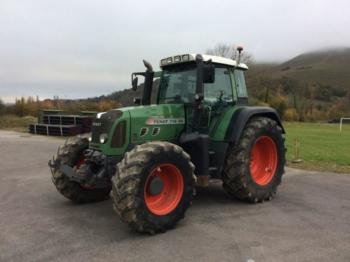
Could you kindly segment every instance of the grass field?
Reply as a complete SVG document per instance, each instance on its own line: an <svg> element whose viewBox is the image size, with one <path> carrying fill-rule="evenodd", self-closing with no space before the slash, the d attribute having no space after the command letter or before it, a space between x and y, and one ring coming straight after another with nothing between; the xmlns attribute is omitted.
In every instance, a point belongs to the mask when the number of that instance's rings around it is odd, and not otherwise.
<svg viewBox="0 0 350 262"><path fill-rule="evenodd" d="M5 116L0 116L0 129L12 130L17 131L23 132L28 130L28 126L30 123L34 123L37 122L37 118L30 116L23 117L19 117L11 115L3 115Z"/></svg>
<svg viewBox="0 0 350 262"><path fill-rule="evenodd" d="M300 123L284 123L286 131L287 158L290 166L314 170L324 170L350 173L350 125L343 125L343 131L339 132L339 124ZM300 140L300 157L303 161L302 163L298 164L289 163L294 157L294 142L296 138Z"/></svg>

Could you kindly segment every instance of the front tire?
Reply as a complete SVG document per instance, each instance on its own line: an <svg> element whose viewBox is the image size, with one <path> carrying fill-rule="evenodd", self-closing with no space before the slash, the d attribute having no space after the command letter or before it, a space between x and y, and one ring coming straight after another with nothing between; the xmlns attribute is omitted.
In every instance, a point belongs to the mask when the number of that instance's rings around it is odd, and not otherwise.
<svg viewBox="0 0 350 262"><path fill-rule="evenodd" d="M64 146L60 147L55 158L55 166L53 170L52 176L52 180L58 192L68 199L75 203L84 203L95 202L104 200L108 199L110 194L111 188L86 188L79 184L78 182L72 181L60 171L60 165L67 165L74 168L83 175L84 175L82 167L85 165L84 160L84 152L88 149L89 143L87 138L81 137L77 137L67 142Z"/></svg>
<svg viewBox="0 0 350 262"><path fill-rule="evenodd" d="M285 152L284 139L281 127L272 119L264 117L257 117L249 121L242 133L237 145L229 147L223 171L223 186L226 192L231 196L238 199L255 203L267 200L271 200L276 193L284 172L285 158Z"/></svg>
<svg viewBox="0 0 350 262"><path fill-rule="evenodd" d="M112 179L112 192L114 209L131 228L139 232L146 232L152 234L165 231L174 227L179 220L184 218L185 212L191 203L193 195L194 185L194 166L191 162L188 154L184 152L182 148L174 144L167 142L149 142L144 144L135 146L133 150L126 153L123 160L118 163L116 174Z"/></svg>

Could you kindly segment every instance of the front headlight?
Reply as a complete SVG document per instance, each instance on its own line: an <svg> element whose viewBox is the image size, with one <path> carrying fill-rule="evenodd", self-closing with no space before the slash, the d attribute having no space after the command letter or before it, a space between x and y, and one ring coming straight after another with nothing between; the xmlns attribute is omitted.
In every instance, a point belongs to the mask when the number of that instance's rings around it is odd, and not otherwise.
<svg viewBox="0 0 350 262"><path fill-rule="evenodd" d="M108 135L104 133L105 134L101 134L99 138L100 143L103 144L107 142L108 136Z"/></svg>

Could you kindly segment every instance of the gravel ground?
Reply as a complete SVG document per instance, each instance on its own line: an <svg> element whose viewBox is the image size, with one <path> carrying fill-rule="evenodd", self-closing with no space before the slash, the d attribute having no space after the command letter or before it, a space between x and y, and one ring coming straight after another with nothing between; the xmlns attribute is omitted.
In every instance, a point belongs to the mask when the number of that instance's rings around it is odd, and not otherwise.
<svg viewBox="0 0 350 262"><path fill-rule="evenodd" d="M288 168L277 196L273 201L255 205L230 200L221 188L220 183L213 183L209 188L199 190L192 207L188 211L185 219L181 221L175 229L155 236L142 235L131 232L119 219L112 209L111 200L100 203L81 205L74 205L58 194L51 181L47 163L59 144L63 143L62 139L43 137L4 131L0 132L0 261L233 261L350 261L350 175L300 171Z"/></svg>

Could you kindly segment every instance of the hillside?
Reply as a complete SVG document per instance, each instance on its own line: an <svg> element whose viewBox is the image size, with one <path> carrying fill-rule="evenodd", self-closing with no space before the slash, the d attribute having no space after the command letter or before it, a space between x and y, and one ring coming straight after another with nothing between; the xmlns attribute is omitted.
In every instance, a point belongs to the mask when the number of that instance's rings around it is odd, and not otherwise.
<svg viewBox="0 0 350 262"><path fill-rule="evenodd" d="M107 99L108 100L115 100L119 102L123 107L128 106L132 106L134 105L133 100L135 97L142 97L143 89L143 84L141 84L136 91L135 91L131 89L125 89L120 91L116 91L106 96L102 96L94 98L90 98L91 101L98 101ZM156 99L158 88L159 81L155 80L154 82L151 99L152 103L156 103Z"/></svg>
<svg viewBox="0 0 350 262"><path fill-rule="evenodd" d="M350 90L350 48L340 48L336 49L331 49L306 53L298 56L278 66L273 71L275 77L279 77L284 76L303 81L311 81L329 85L337 89L345 89Z"/></svg>
<svg viewBox="0 0 350 262"><path fill-rule="evenodd" d="M287 111L286 119L306 121L311 120L326 120L337 119L345 115L350 115L350 66L350 48L339 48L335 49L328 49L310 52L299 55L281 64L256 64L250 66L251 70L247 74L247 81L250 94L254 104L259 104L263 103L279 108L280 113Z"/></svg>

